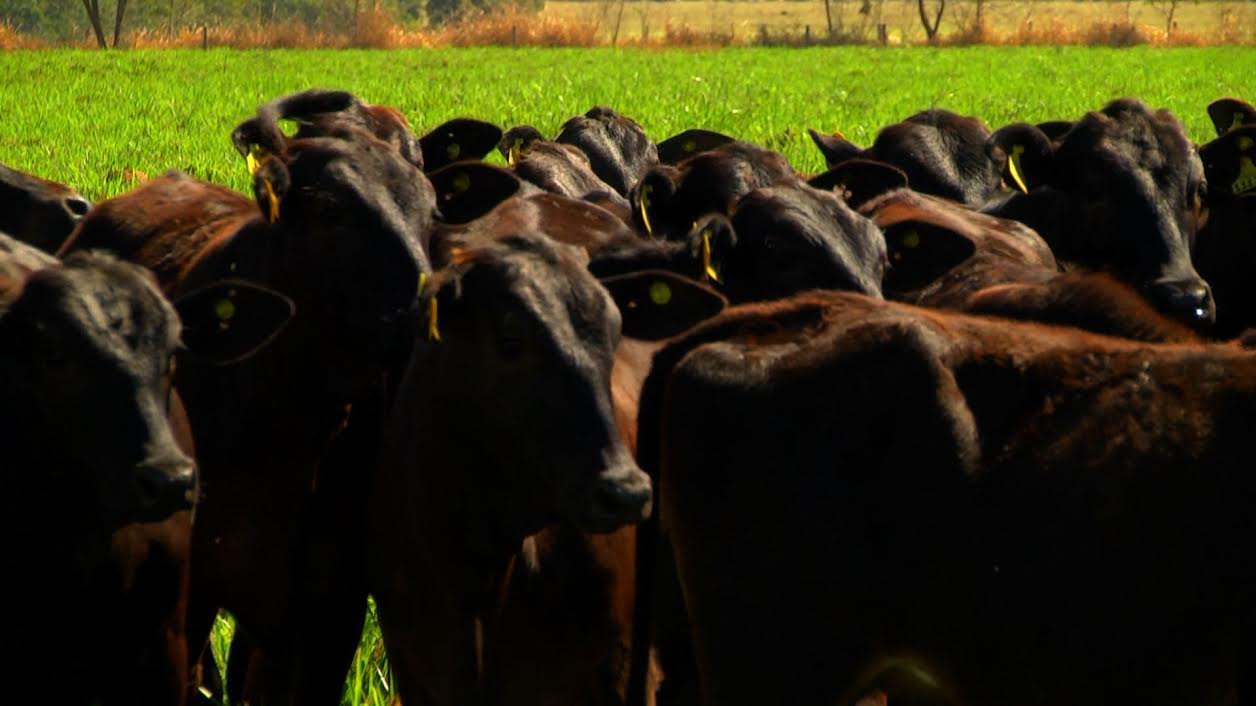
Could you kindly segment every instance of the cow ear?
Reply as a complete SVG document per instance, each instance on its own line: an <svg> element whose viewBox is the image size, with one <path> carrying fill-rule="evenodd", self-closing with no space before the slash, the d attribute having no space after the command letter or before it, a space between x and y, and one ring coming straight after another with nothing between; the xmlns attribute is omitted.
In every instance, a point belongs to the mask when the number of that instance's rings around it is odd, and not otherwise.
<svg viewBox="0 0 1256 706"><path fill-rule="evenodd" d="M1221 98L1208 105L1207 111L1218 136L1224 135L1237 128L1247 125L1256 125L1256 108L1244 101L1234 98Z"/></svg>
<svg viewBox="0 0 1256 706"><path fill-rule="evenodd" d="M727 299L713 289L683 276L664 270L646 270L637 272L607 277L600 280L618 306L622 319L622 334L627 337L650 341L656 341L672 337L721 312L728 304Z"/></svg>
<svg viewBox="0 0 1256 706"><path fill-rule="evenodd" d="M521 186L521 181L509 171L479 162L459 162L445 167L427 175L436 193L438 208L443 222L453 224L467 223L487 213L508 198L516 194Z"/></svg>
<svg viewBox="0 0 1256 706"><path fill-rule="evenodd" d="M918 290L930 284L958 265L972 257L976 249L974 242L960 233L932 224L908 220L899 222L882 230L886 241L889 268L882 284L885 293L903 293Z"/></svg>
<svg viewBox="0 0 1256 706"><path fill-rule="evenodd" d="M659 142L657 146L659 161L664 164L675 164L691 156L714 149L720 146L734 142L734 138L717 132L701 129L690 129Z"/></svg>
<svg viewBox="0 0 1256 706"><path fill-rule="evenodd" d="M850 207L856 209L877 196L894 190L908 187L908 177L903 171L891 165L877 161L858 158L847 160L826 172L809 180L808 185L826 191L834 191L847 202Z"/></svg>
<svg viewBox="0 0 1256 706"><path fill-rule="evenodd" d="M179 298L174 304L181 321L183 346L193 355L217 365L231 364L252 356L275 338L295 313L295 305L289 298L273 290L240 280L225 279Z"/></svg>
<svg viewBox="0 0 1256 706"><path fill-rule="evenodd" d="M1054 142L1060 139L1072 129L1074 123L1069 121L1048 121L1037 124L1037 128L1042 131L1050 141Z"/></svg>
<svg viewBox="0 0 1256 706"><path fill-rule="evenodd" d="M1018 123L1001 128L990 137L986 144L987 152L997 164L1002 164L1004 182L1010 187L1027 193L1031 190L1052 182L1054 178L1054 156L1052 143L1049 137L1036 126L1025 123Z"/></svg>
<svg viewBox="0 0 1256 706"><path fill-rule="evenodd" d="M502 130L496 125L475 119L459 118L447 121L418 139L425 170L431 172L461 160L480 160L494 149L502 138Z"/></svg>
<svg viewBox="0 0 1256 706"><path fill-rule="evenodd" d="M1210 190L1227 192L1234 194L1243 194L1256 190L1256 125L1236 128L1200 147L1199 154L1204 167L1205 177Z"/></svg>
<svg viewBox="0 0 1256 706"><path fill-rule="evenodd" d="M633 223L640 232L652 237L666 237L665 233L655 234L659 214L663 211L677 190L676 180L679 172L673 167L666 165L661 165L650 168L630 193Z"/></svg>
<svg viewBox="0 0 1256 706"><path fill-rule="evenodd" d="M861 156L864 150L847 140L839 132L832 135L824 135L809 127L808 133L826 160L826 166L831 168L847 160Z"/></svg>
<svg viewBox="0 0 1256 706"><path fill-rule="evenodd" d="M281 215L281 203L290 186L290 176L286 165L278 159L273 157L268 157L258 164L253 176L253 189L255 198L264 217L272 224L278 221Z"/></svg>
<svg viewBox="0 0 1256 706"><path fill-rule="evenodd" d="M697 220L686 239L689 244L691 253L702 268L697 277L711 284L724 284L723 263L736 246L737 239L735 231L727 216L713 212Z"/></svg>
<svg viewBox="0 0 1256 706"><path fill-rule="evenodd" d="M536 142L545 140L543 134L535 128L529 125L514 126L504 132L498 144L497 149L508 165L513 166L530 147Z"/></svg>

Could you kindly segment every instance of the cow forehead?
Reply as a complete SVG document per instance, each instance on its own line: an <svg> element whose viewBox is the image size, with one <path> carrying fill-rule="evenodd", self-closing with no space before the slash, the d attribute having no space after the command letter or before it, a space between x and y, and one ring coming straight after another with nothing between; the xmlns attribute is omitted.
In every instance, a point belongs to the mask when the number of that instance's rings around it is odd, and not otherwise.
<svg viewBox="0 0 1256 706"><path fill-rule="evenodd" d="M1144 111L1125 111L1113 116L1092 113L1083 118L1065 138L1059 150L1066 161L1108 164L1118 173L1140 173L1153 175L1158 181L1181 174L1192 175L1202 170L1202 164L1197 171L1198 155L1179 124L1169 117L1153 115Z"/></svg>
<svg viewBox="0 0 1256 706"><path fill-rule="evenodd" d="M63 329L64 333L81 336L92 343L93 347L117 360L131 360L136 356L163 358L174 350L180 335L179 321L171 306L139 272L128 271L121 263L113 262L106 268L77 266L72 261L69 266L37 273L23 292L23 297L32 297L36 324L46 329Z"/></svg>

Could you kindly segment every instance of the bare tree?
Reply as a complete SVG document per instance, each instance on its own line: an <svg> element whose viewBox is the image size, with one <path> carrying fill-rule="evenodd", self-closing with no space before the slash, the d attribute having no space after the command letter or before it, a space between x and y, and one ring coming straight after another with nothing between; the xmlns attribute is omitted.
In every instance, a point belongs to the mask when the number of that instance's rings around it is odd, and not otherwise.
<svg viewBox="0 0 1256 706"><path fill-rule="evenodd" d="M1166 22L1165 29L1165 35L1166 41L1170 39L1175 23L1174 19L1176 11L1180 3L1180 0L1151 0L1150 4L1164 16Z"/></svg>
<svg viewBox="0 0 1256 706"><path fill-rule="evenodd" d="M831 10L831 0L824 0L824 3L827 23L828 35L831 39L834 33L834 28Z"/></svg>
<svg viewBox="0 0 1256 706"><path fill-rule="evenodd" d="M106 40L100 20L98 2L98 0L82 0L99 46L102 49L107 48Z"/></svg>
<svg viewBox="0 0 1256 706"><path fill-rule="evenodd" d="M931 26L926 9L926 0L917 0L917 4L920 18L927 35L927 40L931 43L935 41L940 25L946 5L946 0L938 0L937 10Z"/></svg>
<svg viewBox="0 0 1256 706"><path fill-rule="evenodd" d="M128 0L117 0L115 19L115 26L113 36L113 47L116 48L119 46L119 40L123 23L123 20Z"/></svg>

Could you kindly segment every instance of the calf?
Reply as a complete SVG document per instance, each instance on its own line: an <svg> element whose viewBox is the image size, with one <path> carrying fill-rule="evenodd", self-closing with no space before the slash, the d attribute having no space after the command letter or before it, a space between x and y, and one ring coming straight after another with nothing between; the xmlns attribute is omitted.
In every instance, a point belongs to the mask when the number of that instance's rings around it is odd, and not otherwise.
<svg viewBox="0 0 1256 706"><path fill-rule="evenodd" d="M1256 125L1233 128L1199 149L1210 189L1206 199L1206 224L1199 234L1193 255L1198 271L1211 283L1217 302L1217 323L1212 335L1222 338L1231 338L1256 325L1256 290L1251 285L1251 272L1256 260L1256 250L1251 241L1256 227Z"/></svg>
<svg viewBox="0 0 1256 706"><path fill-rule="evenodd" d="M178 293L231 273L268 284L290 296L298 309L292 323L267 351L241 365L223 369L181 359L176 383L189 411L206 488L193 538L193 571L189 632L198 648L204 642L219 606L230 610L267 655L262 697L310 704L339 702L348 664L359 639L365 604L359 553L366 475L360 468L374 456L375 427L405 353L404 324L421 274L430 270L424 250L436 204L430 184L394 147L361 130L346 127L333 137L287 138L271 123L252 131L264 156L254 175L254 199L173 173L100 205L84 223L70 247L108 247L154 269L167 292Z"/></svg>
<svg viewBox="0 0 1256 706"><path fill-rule="evenodd" d="M71 188L11 168L0 163L0 231L48 253L54 253L92 206L89 202Z"/></svg>
<svg viewBox="0 0 1256 706"><path fill-rule="evenodd" d="M851 158L876 160L892 165L906 174L914 190L973 206L981 206L996 193L1000 184L1000 165L991 159L985 148L991 132L978 118L959 115L943 109L929 109L880 130L871 148L862 150L838 134L829 137L809 129L812 139L823 154L830 169Z"/></svg>
<svg viewBox="0 0 1256 706"><path fill-rule="evenodd" d="M1243 702L1250 686L1250 599L1254 577L1247 561L1249 481L1244 453L1256 404L1256 355L1232 346L1148 345L1047 326L1006 322L920 309L839 292L729 310L659 352L642 396L639 458L644 468L659 472L662 521L668 529L692 627L706 703L847 704L876 689L888 690L889 704L908 700L904 677L939 703L1216 704Z"/></svg>
<svg viewBox="0 0 1256 706"><path fill-rule="evenodd" d="M1190 262L1190 247L1200 226L1205 185L1202 162L1179 121L1167 111L1152 111L1140 102L1124 98L1108 104L1102 111L1088 113L1054 142L1035 126L1019 124L1002 128L992 136L989 145L993 153L1006 156L1013 182L1022 190L988 206L986 212L1028 224L1043 237L1063 264L1110 272L1147 294L1163 312L1198 328L1205 328L1215 319L1215 305L1209 288Z"/></svg>

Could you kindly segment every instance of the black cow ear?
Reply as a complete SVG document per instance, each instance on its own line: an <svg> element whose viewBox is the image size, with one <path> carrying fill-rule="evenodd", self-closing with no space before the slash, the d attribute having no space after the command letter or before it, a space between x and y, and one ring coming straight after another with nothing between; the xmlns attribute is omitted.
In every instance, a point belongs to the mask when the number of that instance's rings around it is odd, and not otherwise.
<svg viewBox="0 0 1256 706"><path fill-rule="evenodd" d="M650 341L666 339L683 332L700 322L719 314L728 304L727 298L714 290L693 280L665 270L647 270L607 277L600 280L610 293L622 314L622 334L627 337Z"/></svg>
<svg viewBox="0 0 1256 706"><path fill-rule="evenodd" d="M1002 163L1003 179L1008 186L1026 193L1040 186L1050 183L1054 180L1054 155L1051 139L1039 127L1025 123L1017 123L1002 128L994 133L986 143L987 152L996 163Z"/></svg>
<svg viewBox="0 0 1256 706"><path fill-rule="evenodd" d="M864 150L847 140L839 132L832 135L824 135L809 127L808 133L826 160L826 166L831 168L847 160L861 156Z"/></svg>
<svg viewBox="0 0 1256 706"><path fill-rule="evenodd" d="M1199 148L1200 157L1204 167L1205 178L1211 191L1221 191L1234 194L1244 194L1256 190L1256 125L1240 127L1230 131Z"/></svg>
<svg viewBox="0 0 1256 706"><path fill-rule="evenodd" d="M1037 128L1043 132L1050 141L1054 142L1060 139L1071 130L1074 124L1072 121L1048 121L1037 124Z"/></svg>
<svg viewBox="0 0 1256 706"><path fill-rule="evenodd" d="M287 324L295 312L295 305L289 298L273 290L241 280L225 279L179 298L174 304L182 324L182 342L189 352L216 365L226 365L249 358L270 343Z"/></svg>
<svg viewBox="0 0 1256 706"><path fill-rule="evenodd" d="M729 219L722 214L712 213L697 220L687 237L690 249L701 269L697 277L711 284L725 284L723 263L736 246L737 239L735 231Z"/></svg>
<svg viewBox="0 0 1256 706"><path fill-rule="evenodd" d="M714 149L720 146L734 142L735 138L716 132L703 129L690 129L661 141L657 145L659 161L664 164L675 164L691 156Z"/></svg>
<svg viewBox="0 0 1256 706"><path fill-rule="evenodd" d="M444 123L419 138L419 145L422 153L424 167L427 172L432 172L455 162L466 160L479 160L491 152L498 144L503 134L501 128L491 123L469 118L457 118Z"/></svg>
<svg viewBox="0 0 1256 706"><path fill-rule="evenodd" d="M438 208L443 222L453 224L467 223L489 212L499 204L519 191L522 182L513 174L501 168L479 162L459 162L445 167L427 175L436 193Z"/></svg>
<svg viewBox="0 0 1256 706"><path fill-rule="evenodd" d="M253 189L255 198L262 213L269 223L274 223L278 221L281 215L281 203L290 186L290 176L286 165L278 159L272 157L265 159L257 165L253 175Z"/></svg>
<svg viewBox="0 0 1256 706"><path fill-rule="evenodd" d="M510 128L504 132L498 144L497 149L507 164L513 166L530 147L536 142L545 140L544 135L534 127L529 125L523 125Z"/></svg>
<svg viewBox="0 0 1256 706"><path fill-rule="evenodd" d="M903 221L883 229L889 262L889 268L882 284L885 293L903 293L918 290L930 284L958 265L972 257L976 248L974 242L960 233L928 223L913 221Z"/></svg>
<svg viewBox="0 0 1256 706"><path fill-rule="evenodd" d="M851 208L857 209L870 200L880 195L894 190L908 187L908 178L905 172L891 165L882 162L860 158L847 160L826 172L809 180L808 185L826 191L836 191L838 195L846 201Z"/></svg>
<svg viewBox="0 0 1256 706"><path fill-rule="evenodd" d="M1207 110L1218 136L1223 135L1237 128L1248 125L1256 125L1256 108L1244 101L1234 98L1220 98L1208 105Z"/></svg>
<svg viewBox="0 0 1256 706"><path fill-rule="evenodd" d="M666 165L661 165L652 168L646 172L630 194L633 224L637 227L638 231L652 237L665 237L667 234L656 234L658 217L677 190L676 180L679 172L673 167Z"/></svg>

